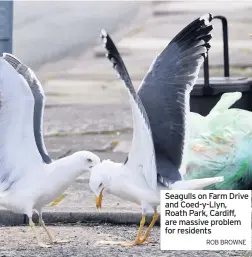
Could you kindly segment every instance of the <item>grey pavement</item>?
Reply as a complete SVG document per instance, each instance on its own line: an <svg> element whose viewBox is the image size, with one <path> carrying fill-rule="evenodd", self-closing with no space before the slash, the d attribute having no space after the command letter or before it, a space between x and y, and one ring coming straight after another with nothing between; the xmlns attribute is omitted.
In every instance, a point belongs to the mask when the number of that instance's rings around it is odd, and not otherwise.
<svg viewBox="0 0 252 257"><path fill-rule="evenodd" d="M185 257L241 257L245 255L246 251L161 251L159 244L159 229L155 227L151 236L151 242L142 246L134 247L125 247L115 244L116 242L129 241L133 241L136 234L137 228L136 226L112 226L107 224L103 225L97 224L76 224L72 225L50 226L49 229L60 239L65 239L70 241L69 243L62 245L54 245L53 248L47 249L42 249L37 247L34 236L31 230L26 227L12 227L0 228L1 237L0 238L0 256L3 257L53 257L57 256L68 257L89 257L103 256L134 257L138 256L149 257L172 257L176 256ZM44 240L47 240L46 236L40 230Z"/></svg>

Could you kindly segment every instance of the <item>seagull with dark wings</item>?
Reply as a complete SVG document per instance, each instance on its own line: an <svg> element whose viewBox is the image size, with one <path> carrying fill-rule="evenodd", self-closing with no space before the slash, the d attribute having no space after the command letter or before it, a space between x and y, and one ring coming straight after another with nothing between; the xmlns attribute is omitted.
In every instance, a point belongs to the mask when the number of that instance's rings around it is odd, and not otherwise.
<svg viewBox="0 0 252 257"><path fill-rule="evenodd" d="M89 186L96 195L96 202L97 208L101 208L102 198L105 192L112 194L124 199L141 205L142 211L142 217L136 238L134 242L121 244L130 246L142 244L147 238L158 217L157 207L160 203L160 189L202 189L206 186L222 181L222 177L207 178L194 180L183 180L187 159L186 155L188 128L187 119L189 111L189 103L190 93L198 77L199 71L210 47L211 33L212 27L210 23L212 17L209 13L195 20L178 33L165 49L155 58L140 86L137 94L121 57L116 47L106 31L102 30L101 35L107 54L108 58L124 83L127 89L133 117L133 137L131 149L124 163L115 163L109 160L104 160L92 169ZM150 210L154 213L152 221L144 234L142 232L146 217Z"/></svg>

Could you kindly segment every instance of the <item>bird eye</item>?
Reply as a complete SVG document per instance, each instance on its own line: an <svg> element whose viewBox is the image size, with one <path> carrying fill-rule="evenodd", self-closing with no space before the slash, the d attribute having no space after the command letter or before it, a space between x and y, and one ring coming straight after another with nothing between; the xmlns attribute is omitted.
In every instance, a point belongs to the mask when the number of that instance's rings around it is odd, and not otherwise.
<svg viewBox="0 0 252 257"><path fill-rule="evenodd" d="M101 183L100 182L99 188L101 188L103 184Z"/></svg>
<svg viewBox="0 0 252 257"><path fill-rule="evenodd" d="M92 159L88 158L87 160L90 164L92 161Z"/></svg>

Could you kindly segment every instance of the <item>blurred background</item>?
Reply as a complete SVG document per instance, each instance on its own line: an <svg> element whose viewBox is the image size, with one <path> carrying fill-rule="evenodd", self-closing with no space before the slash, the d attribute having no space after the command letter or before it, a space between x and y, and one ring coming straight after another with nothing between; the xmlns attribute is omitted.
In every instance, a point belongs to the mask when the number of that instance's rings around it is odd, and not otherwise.
<svg viewBox="0 0 252 257"><path fill-rule="evenodd" d="M251 19L249 15L251 12L251 1L236 1L232 0L226 1L210 1L203 0L199 1L14 1L13 8L13 53L17 55L20 59L35 70L39 70L44 65L48 63L55 63L60 60L76 58L85 52L92 49L95 45L100 44L99 37L100 29L105 28L109 33L116 34L121 34L116 39L125 39L121 44L126 53L134 49L152 51L150 60L154 57L156 53L163 49L172 37L184 26L193 19L207 12L211 12L215 15L221 14L227 16L229 23L229 38L232 54L230 58L232 66L240 66L246 67L249 63L244 60L251 51L250 46L251 42L248 38ZM218 54L222 47L221 23L213 21L215 26L213 46L210 53L216 57L211 59L211 64L217 66L221 65L222 55ZM130 37L125 38L128 32ZM132 32L135 37L132 41ZM149 65L148 61L145 65Z"/></svg>
<svg viewBox="0 0 252 257"><path fill-rule="evenodd" d="M71 56L77 56L98 41L99 34L102 27L107 28L109 32L114 32L127 24L137 13L140 7L140 3L127 1L112 1L110 2L104 1L19 1L14 1L13 15L14 19L13 32L13 52L34 69L37 69L46 63L59 60Z"/></svg>

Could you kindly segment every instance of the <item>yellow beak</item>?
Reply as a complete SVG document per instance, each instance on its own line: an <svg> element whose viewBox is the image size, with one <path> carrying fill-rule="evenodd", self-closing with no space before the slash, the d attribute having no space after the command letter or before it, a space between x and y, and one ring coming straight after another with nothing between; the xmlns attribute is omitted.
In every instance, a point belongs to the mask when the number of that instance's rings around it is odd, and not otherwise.
<svg viewBox="0 0 252 257"><path fill-rule="evenodd" d="M100 193L99 197L96 197L96 208L100 211L101 210L103 195L103 188Z"/></svg>

